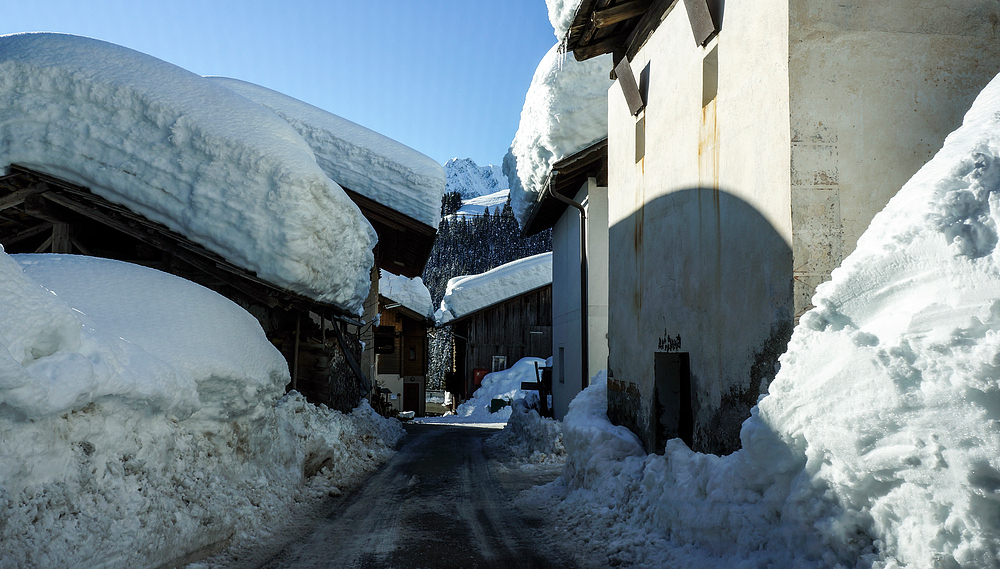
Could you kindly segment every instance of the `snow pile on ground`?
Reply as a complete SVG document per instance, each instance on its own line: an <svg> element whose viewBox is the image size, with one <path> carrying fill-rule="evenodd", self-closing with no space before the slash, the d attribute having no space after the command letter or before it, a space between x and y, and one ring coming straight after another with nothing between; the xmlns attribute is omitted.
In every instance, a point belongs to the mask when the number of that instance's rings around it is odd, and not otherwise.
<svg viewBox="0 0 1000 569"><path fill-rule="evenodd" d="M527 357L521 359L508 369L487 374L484 378L480 387L476 389L471 399L458 406L455 414L441 417L421 418L420 422L435 423L506 423L511 416L511 409L509 405L502 408L495 413L490 412L492 400L497 399L513 402L519 399L525 400L529 405L538 402L538 391L524 391L520 389L521 382L533 382L541 380L541 367L545 366L545 360L540 358Z"/></svg>
<svg viewBox="0 0 1000 569"><path fill-rule="evenodd" d="M431 320L434 318L433 304L430 293L420 277L409 278L393 274L381 268L380 272L379 291L380 295Z"/></svg>
<svg viewBox="0 0 1000 569"><path fill-rule="evenodd" d="M449 280L439 310L434 314L439 326L491 305L552 283L552 253L548 252L512 261L481 274L455 277Z"/></svg>
<svg viewBox="0 0 1000 569"><path fill-rule="evenodd" d="M551 48L538 65L525 98L518 130L503 163L503 171L510 183L512 209L522 227L533 205L543 194L553 164L607 137L607 92L612 84L609 78L612 63L609 55L604 55L582 62L576 61L572 54L564 53L558 44ZM560 2L549 2L550 15L553 9Z"/></svg>
<svg viewBox="0 0 1000 569"><path fill-rule="evenodd" d="M432 159L398 142L343 118L299 100L263 87L236 79L210 76L208 79L266 107L285 120L304 138L315 154L316 161L329 177L340 185L434 228L438 228L441 212L441 198L445 189L446 179L444 168Z"/></svg>
<svg viewBox="0 0 1000 569"><path fill-rule="evenodd" d="M8 256L0 251L0 543L0 567L156 567L180 562L190 553L222 547L233 539L285 522L296 501L352 483L386 457L401 434L398 424L380 418L365 404L348 416L307 404L297 393L283 394L289 375L286 363L251 316L231 301L198 285L159 271L106 259L53 255Z"/></svg>
<svg viewBox="0 0 1000 569"><path fill-rule="evenodd" d="M742 450L726 458L692 453L678 439L668 443L664 456L645 456L606 425L595 430L594 418L604 412L599 385L583 393L563 424L568 457L564 481L570 493L561 508L580 532L592 525L614 536L609 546L613 561L654 566L833 567L1000 567L1000 252L997 222L1000 217L1000 79L996 79L981 93L960 129L948 136L942 150L899 191L860 239L857 248L812 299L815 308L801 318L770 390L741 429Z"/></svg>
<svg viewBox="0 0 1000 569"><path fill-rule="evenodd" d="M209 80L152 57L113 44L71 35L39 33L0 36L0 167L16 163L87 186L97 194L163 224L278 286L359 313L368 289L376 234L341 188L324 174L308 145L289 124L270 111Z"/></svg>
<svg viewBox="0 0 1000 569"><path fill-rule="evenodd" d="M451 216L458 218L471 218L486 215L494 215L502 210L508 200L510 191L509 190L501 190L494 193L468 199L462 201L462 206Z"/></svg>
<svg viewBox="0 0 1000 569"><path fill-rule="evenodd" d="M464 421L485 422L507 422L511 414L511 407L507 406L495 413L490 413L491 400L498 399L510 402L519 399L533 399L537 402L538 395L537 391L521 391L521 382L535 382L541 380L541 369L545 364L545 360L540 358L527 357L521 359L508 369L488 374L484 377L481 385L474 393L472 398L457 407L456 416Z"/></svg>
<svg viewBox="0 0 1000 569"><path fill-rule="evenodd" d="M463 200L469 199L494 193L509 188L508 180L504 175L500 166L494 165L479 166L470 158L461 159L453 158L444 165L446 176L446 193L458 192Z"/></svg>
<svg viewBox="0 0 1000 569"><path fill-rule="evenodd" d="M504 430L486 440L494 450L518 461L534 464L547 463L562 463L565 459L566 453L563 441L561 423L553 419L541 417L537 410L530 408L525 399L516 399L512 402L510 416Z"/></svg>

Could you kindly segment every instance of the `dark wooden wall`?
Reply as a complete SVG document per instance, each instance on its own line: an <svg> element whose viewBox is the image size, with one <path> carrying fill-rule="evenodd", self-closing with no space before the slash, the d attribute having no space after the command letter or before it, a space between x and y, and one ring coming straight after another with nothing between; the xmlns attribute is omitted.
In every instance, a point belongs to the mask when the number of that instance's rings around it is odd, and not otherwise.
<svg viewBox="0 0 1000 569"><path fill-rule="evenodd" d="M462 341L456 341L456 348L460 349L464 345L464 354L458 354L456 361L459 367L456 371L464 376L467 387L467 398L473 391L473 369L484 368L492 372L492 356L506 356L508 368L524 357L549 358L552 354L552 287L549 285L494 305L462 319L453 325L454 332Z"/></svg>

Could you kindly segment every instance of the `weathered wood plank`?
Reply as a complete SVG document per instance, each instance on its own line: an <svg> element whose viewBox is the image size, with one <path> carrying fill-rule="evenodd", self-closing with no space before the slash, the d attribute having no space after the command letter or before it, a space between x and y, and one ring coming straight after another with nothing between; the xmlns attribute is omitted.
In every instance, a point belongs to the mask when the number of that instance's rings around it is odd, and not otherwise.
<svg viewBox="0 0 1000 569"><path fill-rule="evenodd" d="M30 187L17 190L0 198L0 211L22 204L27 197L36 194L48 191L48 186L43 183Z"/></svg>

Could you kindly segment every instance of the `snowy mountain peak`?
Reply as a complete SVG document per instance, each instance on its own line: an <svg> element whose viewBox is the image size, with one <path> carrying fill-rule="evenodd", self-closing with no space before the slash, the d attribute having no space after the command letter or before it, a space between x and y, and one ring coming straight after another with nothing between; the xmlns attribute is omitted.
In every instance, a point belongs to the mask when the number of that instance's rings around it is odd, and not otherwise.
<svg viewBox="0 0 1000 569"><path fill-rule="evenodd" d="M509 188L507 178L503 173L501 167L495 165L479 166L470 158L461 159L453 158L444 165L447 178L446 192L459 192L463 200L491 194Z"/></svg>

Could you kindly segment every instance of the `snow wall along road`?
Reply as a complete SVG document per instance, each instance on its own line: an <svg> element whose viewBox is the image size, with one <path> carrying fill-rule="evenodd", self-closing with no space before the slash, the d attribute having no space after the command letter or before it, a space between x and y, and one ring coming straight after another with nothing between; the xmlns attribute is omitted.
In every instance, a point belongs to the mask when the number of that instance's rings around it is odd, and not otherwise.
<svg viewBox="0 0 1000 569"><path fill-rule="evenodd" d="M813 309L801 318L768 393L741 428L742 451L723 457L693 453L677 440L669 442L664 456L645 456L637 445L618 438L602 413L593 413L597 397L587 391L575 401L565 421L568 461L564 476L570 493L563 507L570 516L579 500L605 505L611 534L624 535L651 532L666 534L667 546L651 548L645 561L691 566L762 567L1000 567L1000 238L1000 79L994 79L978 98L959 129L948 137L941 151L908 182L873 221L854 252L816 293Z"/></svg>

